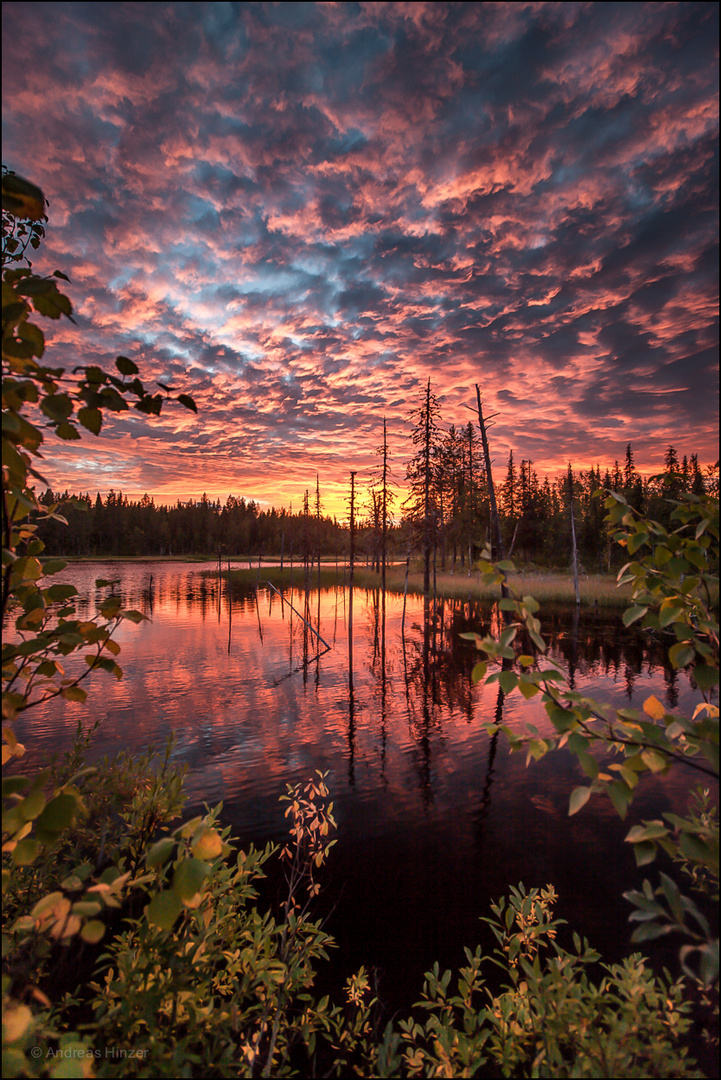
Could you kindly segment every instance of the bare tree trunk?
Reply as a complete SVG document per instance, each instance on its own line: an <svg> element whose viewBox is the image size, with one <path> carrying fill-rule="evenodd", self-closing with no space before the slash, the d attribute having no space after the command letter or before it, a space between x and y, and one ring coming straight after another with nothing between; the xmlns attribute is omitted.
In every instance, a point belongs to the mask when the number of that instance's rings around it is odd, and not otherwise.
<svg viewBox="0 0 721 1080"><path fill-rule="evenodd" d="M492 529L495 534L495 539L497 554L500 559L504 559L504 548L501 531L491 467L491 461L485 421L483 416L480 389L476 383L477 405L479 422L486 469L486 479L488 491L491 515Z"/></svg>
<svg viewBox="0 0 721 1080"><path fill-rule="evenodd" d="M502 560L504 556L504 548L492 474L490 453L485 421L483 416L480 389L476 383L477 405L479 422L486 469L486 479L489 497L492 526L496 540L497 555ZM508 596L508 589L504 578L501 586L501 593L504 598Z"/></svg>
<svg viewBox="0 0 721 1080"><path fill-rule="evenodd" d="M321 508L319 486L319 477L317 473L316 478L316 532L318 563L318 590L320 595L321 581L321 519L320 514Z"/></svg>
<svg viewBox="0 0 721 1080"><path fill-rule="evenodd" d="M406 606L408 587L409 570L410 566L411 550L411 539L409 534L408 552L406 562L404 591L403 602L402 620L401 631L403 637L406 612Z"/></svg>
<svg viewBox="0 0 721 1080"><path fill-rule="evenodd" d="M519 518L515 526L513 535L508 555L509 559L512 556L517 536L518 530L522 520L523 519Z"/></svg>
<svg viewBox="0 0 721 1080"><path fill-rule="evenodd" d="M382 487L382 565L381 570L382 578L381 582L384 606L385 606L386 584L387 542L387 491L388 469L388 452L387 441L386 418L384 418L383 425L383 467L382 478L383 482Z"/></svg>
<svg viewBox="0 0 721 1080"><path fill-rule="evenodd" d="M573 480L571 467L569 463L568 474L569 502L570 525L572 548L572 564L576 605L580 605L580 595L578 573L577 549L573 505Z"/></svg>
<svg viewBox="0 0 721 1080"><path fill-rule="evenodd" d="M305 588L307 593L309 589L309 491L306 489L304 496L303 509L304 531L304 550L303 554L304 558Z"/></svg>
<svg viewBox="0 0 721 1080"><path fill-rule="evenodd" d="M348 633L349 659L349 687L352 693L353 645L353 598L355 543L355 480L356 472L351 470L350 523L349 579Z"/></svg>

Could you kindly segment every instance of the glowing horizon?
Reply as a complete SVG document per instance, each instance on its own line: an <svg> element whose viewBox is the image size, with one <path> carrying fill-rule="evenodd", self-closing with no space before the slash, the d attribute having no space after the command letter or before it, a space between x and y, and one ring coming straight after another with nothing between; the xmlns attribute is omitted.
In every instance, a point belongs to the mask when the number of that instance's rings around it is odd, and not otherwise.
<svg viewBox="0 0 721 1080"><path fill-rule="evenodd" d="M631 441L640 473L659 472L668 444L710 466L718 457L718 7L714 3L610 5L482 3L89 5L5 3L4 163L41 186L50 201L48 235L34 268L66 271L78 325L45 326L52 365L91 363L111 368L116 354L132 356L149 382L159 379L195 396L200 416L170 406L157 423L135 414L108 418L101 437L51 450L48 478L54 490L153 497L158 504L231 494L269 506L298 508L319 473L324 512L343 516L351 468L363 484L375 463L385 415L397 483L411 454L408 417L431 377L445 426L473 421L477 382L488 413L498 413L491 436L495 479L503 480L509 451L552 479L566 469L611 468Z"/></svg>

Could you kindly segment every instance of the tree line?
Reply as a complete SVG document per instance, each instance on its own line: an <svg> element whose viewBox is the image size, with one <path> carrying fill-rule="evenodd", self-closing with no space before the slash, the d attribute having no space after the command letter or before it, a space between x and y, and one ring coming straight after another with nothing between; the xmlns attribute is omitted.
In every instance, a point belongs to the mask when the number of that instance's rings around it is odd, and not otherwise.
<svg viewBox="0 0 721 1080"><path fill-rule="evenodd" d="M262 507L255 501L229 495L224 503L207 497L160 506L147 494L135 501L112 489L106 497L46 491L39 500L47 505L60 502L67 525L51 517L39 523L38 531L48 553L79 556L217 556L279 557L294 562L349 556L349 524L323 513L318 484L315 493L306 492L300 511ZM409 497L400 505L385 438L379 452L381 463L356 504L355 550L358 558L381 569L383 548L389 560L416 556L430 549L438 569L470 566L493 536L487 473L476 424L443 428L433 394L411 416L415 421L411 435L412 456L403 468ZM603 526L603 506L593 493L603 488L620 493L637 510L663 523L669 517L676 497L684 493L713 493L719 487L716 468L702 467L696 454L680 457L672 445L666 450L663 475L643 477L635 467L633 448L629 442L623 463L616 462L613 469L572 470L560 479L540 478L529 459L518 462L511 450L504 472L495 478L495 492L505 553L521 563L565 567L571 558L570 511L572 500L579 560L587 571L610 570L614 558L608 529Z"/></svg>

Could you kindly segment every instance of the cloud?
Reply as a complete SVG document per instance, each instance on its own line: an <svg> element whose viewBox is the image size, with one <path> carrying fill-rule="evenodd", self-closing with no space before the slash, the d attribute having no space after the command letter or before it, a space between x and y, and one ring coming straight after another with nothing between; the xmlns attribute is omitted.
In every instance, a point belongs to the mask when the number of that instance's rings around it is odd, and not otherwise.
<svg viewBox="0 0 721 1080"><path fill-rule="evenodd" d="M399 475L409 451L407 415L430 375L447 423L466 423L478 381L495 419L494 454L532 458L538 473L613 461L632 440L640 468L656 469L670 441L708 461L717 454L718 115L717 5L503 4L19 4L5 4L4 131L7 164L42 185L51 203L47 244L37 268L67 270L78 321L49 331L56 363L111 363L115 354L133 355L148 376L191 391L201 407L198 421L168 409L159 422L111 420L99 443L65 448L57 459L58 486L125 490L188 498L205 490L297 504L315 471L338 500L350 468L370 469L384 414Z"/></svg>

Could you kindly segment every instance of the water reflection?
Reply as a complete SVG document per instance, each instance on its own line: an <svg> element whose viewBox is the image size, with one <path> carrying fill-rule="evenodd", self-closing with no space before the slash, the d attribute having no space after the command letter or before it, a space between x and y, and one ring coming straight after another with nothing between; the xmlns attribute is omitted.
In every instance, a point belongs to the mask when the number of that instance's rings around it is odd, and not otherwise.
<svg viewBox="0 0 721 1080"><path fill-rule="evenodd" d="M498 733L488 735L486 722L519 726L530 720L543 732L549 725L539 701L472 684L476 649L458 635L468 630L499 633L503 625L499 607L461 600L430 602L364 590L303 590L300 570L295 587L280 593L259 579L257 590L233 587L226 566L140 563L75 565L64 575L81 587L80 613L90 615L102 596L93 579L117 577L124 606L141 609L153 621L120 627L122 682L99 675L87 705L52 702L17 726L25 744L52 753L70 746L77 724L103 718L93 749L96 755L163 745L169 733L175 733L175 761L189 765L187 789L194 805L224 801L224 814L244 843L279 837L286 826L278 799L288 783L307 779L317 769L327 771L340 832L329 867L328 898L332 929L348 954L348 965L380 966L390 998L417 997L422 971L437 958L443 965L462 963L462 944L475 944L490 900L521 880L528 886L553 882L562 894L562 913L607 952L620 949L613 926L625 926L627 912L620 892L639 879L623 837L628 828L601 799L572 819L567 818L568 796L580 779L573 759L559 753L526 770L521 756L509 757ZM698 697L685 675L667 669L662 643L623 628L617 614L556 607L544 614L543 629L553 659L564 665L575 688L620 705L654 694L672 708L691 709ZM634 806L636 820L685 806L687 778L678 773L663 784L647 784Z"/></svg>

